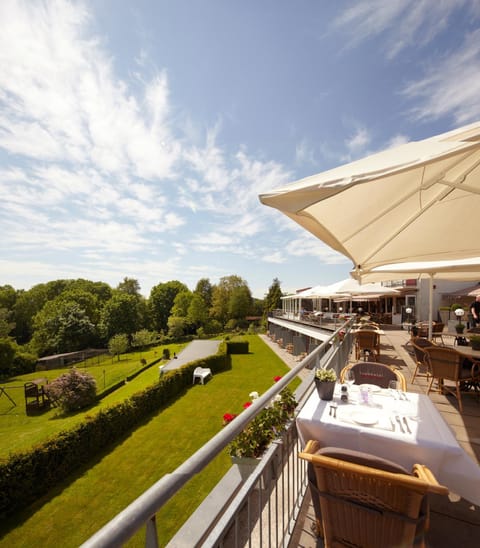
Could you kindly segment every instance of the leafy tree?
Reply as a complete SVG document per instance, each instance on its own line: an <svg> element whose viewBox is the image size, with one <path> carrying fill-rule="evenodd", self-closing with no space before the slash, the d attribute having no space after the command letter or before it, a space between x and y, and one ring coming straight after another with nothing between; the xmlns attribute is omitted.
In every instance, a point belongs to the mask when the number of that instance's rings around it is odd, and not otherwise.
<svg viewBox="0 0 480 548"><path fill-rule="evenodd" d="M179 338L186 334L188 330L188 324L186 318L171 315L168 320L168 335L174 338Z"/></svg>
<svg viewBox="0 0 480 548"><path fill-rule="evenodd" d="M16 290L10 285L4 285L0 287L0 308L5 308L9 311L12 311L16 302L17 294Z"/></svg>
<svg viewBox="0 0 480 548"><path fill-rule="evenodd" d="M11 312L6 308L0 307L0 338L8 337L10 333L13 329L15 327L15 323L8 320L11 316Z"/></svg>
<svg viewBox="0 0 480 548"><path fill-rule="evenodd" d="M164 283L161 283L153 287L150 294L149 303L151 316L154 328L158 331L166 331L168 328L168 319L171 313L175 298L177 294L183 291L188 291L187 285L175 280Z"/></svg>
<svg viewBox="0 0 480 548"><path fill-rule="evenodd" d="M28 342L31 338L33 333L33 319L37 313L41 310L49 298L46 284L39 284L34 286L29 291L19 291L14 308L14 320L16 325L13 333L15 338L20 344Z"/></svg>
<svg viewBox="0 0 480 548"><path fill-rule="evenodd" d="M88 406L94 403L96 398L96 382L93 376L87 372L79 372L76 368L72 368L69 372L64 374L57 378L47 385L46 389L48 393L60 406L66 412L70 412L78 410Z"/></svg>
<svg viewBox="0 0 480 548"><path fill-rule="evenodd" d="M123 281L117 286L117 290L132 295L140 296L140 285L137 279L132 278L124 277Z"/></svg>
<svg viewBox="0 0 480 548"><path fill-rule="evenodd" d="M111 298L105 305L102 311L100 325L102 333L107 340L111 339L114 335L122 333L126 334L130 340L133 334L142 328L138 305L138 297L115 290Z"/></svg>
<svg viewBox="0 0 480 548"><path fill-rule="evenodd" d="M118 361L120 360L120 354L123 354L127 352L129 345L128 336L125 334L117 334L110 338L108 345L109 350L110 354L117 357Z"/></svg>
<svg viewBox="0 0 480 548"><path fill-rule="evenodd" d="M208 307L202 296L198 293L194 292L188 309L187 317L189 324L197 328L204 327L207 323L209 318L208 313Z"/></svg>
<svg viewBox="0 0 480 548"><path fill-rule="evenodd" d="M5 338L0 338L0 375L5 376L9 376L12 366L16 350L15 349L15 343L11 339Z"/></svg>
<svg viewBox="0 0 480 548"><path fill-rule="evenodd" d="M157 337L156 333L150 331L143 329L133 334L132 339L132 347L137 347L141 349L146 347L156 342Z"/></svg>
<svg viewBox="0 0 480 548"><path fill-rule="evenodd" d="M198 294L203 300L208 308L210 308L212 304L213 287L208 278L203 278L198 281L195 289L193 294Z"/></svg>
<svg viewBox="0 0 480 548"><path fill-rule="evenodd" d="M98 341L96 327L90 320L84 309L74 301L64 300L60 297L47 302L40 312L35 316L34 323L35 331L32 340L32 345L40 355L68 352L80 350L89 346L95 346Z"/></svg>
<svg viewBox="0 0 480 548"><path fill-rule="evenodd" d="M282 309L282 300L281 302L282 293L280 285L281 282L275 277L264 300L264 311L263 315L266 317L268 313L276 309Z"/></svg>
<svg viewBox="0 0 480 548"><path fill-rule="evenodd" d="M244 318L248 311L248 309L251 304L251 295L247 282L240 277L235 275L220 278L219 284L213 287L212 305L210 309L210 315L224 326L230 318Z"/></svg>
<svg viewBox="0 0 480 548"><path fill-rule="evenodd" d="M193 297L193 293L188 290L180 291L175 297L173 306L171 310L171 315L186 318L188 314L188 310Z"/></svg>

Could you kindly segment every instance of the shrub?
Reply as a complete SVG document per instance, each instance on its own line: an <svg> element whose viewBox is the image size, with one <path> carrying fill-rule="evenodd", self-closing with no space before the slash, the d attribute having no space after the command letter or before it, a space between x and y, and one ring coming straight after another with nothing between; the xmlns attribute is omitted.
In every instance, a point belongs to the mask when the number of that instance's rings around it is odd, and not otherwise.
<svg viewBox="0 0 480 548"><path fill-rule="evenodd" d="M168 348L164 348L163 351L163 355L162 353L163 359L169 360L170 358L170 349Z"/></svg>
<svg viewBox="0 0 480 548"><path fill-rule="evenodd" d="M55 401L56 401L65 412L77 411L94 403L96 399L96 382L93 376L86 372L79 372L76 368L72 368L69 372L52 381L46 388L48 395Z"/></svg>

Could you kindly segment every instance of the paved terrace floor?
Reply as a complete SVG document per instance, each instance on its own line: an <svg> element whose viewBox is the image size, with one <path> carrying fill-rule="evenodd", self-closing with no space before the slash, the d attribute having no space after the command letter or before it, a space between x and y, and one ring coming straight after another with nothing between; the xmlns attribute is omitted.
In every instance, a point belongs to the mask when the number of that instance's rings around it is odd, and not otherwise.
<svg viewBox="0 0 480 548"><path fill-rule="evenodd" d="M452 493L449 497L431 496L431 524L427 539L427 548L439 548L456 546L464 548L473 548L480 545L480 508ZM476 462L480 462L480 402L474 393L464 393L462 397L464 412L460 415L456 400L453 396L446 396L431 392L430 397L440 413L453 431L459 443ZM381 339L381 362L398 367L406 378L408 391L426 394L427 388L426 378L417 378L412 385L410 380L415 367L408 345L410 336L407 332L394 326L382 326L385 332ZM314 513L308 492L289 548L318 548L323 547L323 542L315 537L311 529L314 522ZM265 337L264 341L281 356L289 366L297 363L292 356Z"/></svg>

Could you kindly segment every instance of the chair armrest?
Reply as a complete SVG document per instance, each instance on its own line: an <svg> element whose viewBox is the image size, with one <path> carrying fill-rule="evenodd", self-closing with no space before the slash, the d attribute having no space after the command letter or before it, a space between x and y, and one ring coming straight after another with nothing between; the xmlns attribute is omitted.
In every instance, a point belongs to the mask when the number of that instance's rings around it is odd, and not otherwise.
<svg viewBox="0 0 480 548"><path fill-rule="evenodd" d="M418 464L414 464L412 472L415 476L429 484L429 491L437 494L444 495L448 495L449 489L443 485L439 484L435 477L431 471L427 466Z"/></svg>
<svg viewBox="0 0 480 548"><path fill-rule="evenodd" d="M472 358L468 358L472 361L471 375L472 377L476 377L480 376L480 361Z"/></svg>

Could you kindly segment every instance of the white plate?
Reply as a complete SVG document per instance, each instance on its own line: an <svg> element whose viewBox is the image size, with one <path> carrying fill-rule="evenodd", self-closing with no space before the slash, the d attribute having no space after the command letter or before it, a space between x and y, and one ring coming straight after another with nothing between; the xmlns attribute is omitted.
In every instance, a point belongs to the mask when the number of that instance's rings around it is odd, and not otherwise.
<svg viewBox="0 0 480 548"><path fill-rule="evenodd" d="M358 410L353 412L352 412L351 416L352 420L358 424L370 426L376 424L378 421L378 415L376 411L368 410Z"/></svg>
<svg viewBox="0 0 480 548"><path fill-rule="evenodd" d="M359 388L364 387L368 389L373 393L377 393L381 391L381 389L379 386L371 384L363 384L359 386L361 387Z"/></svg>

